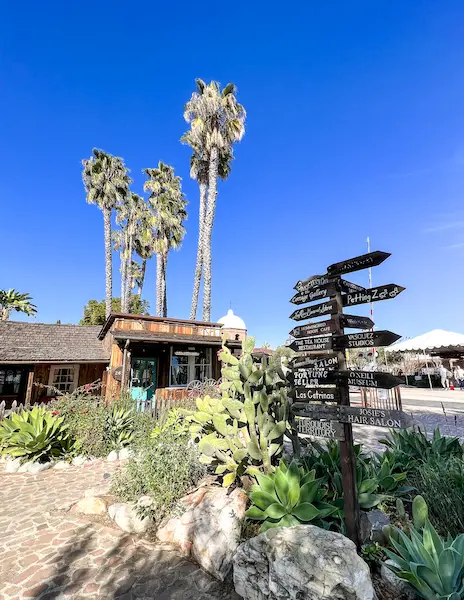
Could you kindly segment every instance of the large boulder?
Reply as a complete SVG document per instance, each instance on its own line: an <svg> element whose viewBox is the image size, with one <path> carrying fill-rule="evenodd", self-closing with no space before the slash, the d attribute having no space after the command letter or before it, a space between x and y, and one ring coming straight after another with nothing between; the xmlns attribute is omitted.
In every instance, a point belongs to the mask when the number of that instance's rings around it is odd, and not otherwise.
<svg viewBox="0 0 464 600"><path fill-rule="evenodd" d="M128 533L134 533L141 534L146 532L153 524L153 520L150 516L141 517L135 504L131 503L116 503L108 507L108 514L122 530Z"/></svg>
<svg viewBox="0 0 464 600"><path fill-rule="evenodd" d="M102 515L106 514L107 504L105 500L98 497L94 497L88 496L83 498L75 504L72 510L79 513L89 515Z"/></svg>
<svg viewBox="0 0 464 600"><path fill-rule="evenodd" d="M205 570L218 579L223 581L232 567L232 560L240 541L242 524L244 520L247 501L247 495L238 487L231 492L227 488L203 486L179 501L184 510L181 516L171 518L157 530L157 536L160 541L176 545L185 555L190 556Z"/></svg>
<svg viewBox="0 0 464 600"><path fill-rule="evenodd" d="M380 575L382 583L386 590L397 600L416 600L418 597L413 587L406 581L401 579L383 563L380 570Z"/></svg>
<svg viewBox="0 0 464 600"><path fill-rule="evenodd" d="M234 557L234 582L236 592L247 600L373 600L374 594L368 565L357 555L355 544L343 535L308 525L301 525L293 527L272 528L240 545Z"/></svg>

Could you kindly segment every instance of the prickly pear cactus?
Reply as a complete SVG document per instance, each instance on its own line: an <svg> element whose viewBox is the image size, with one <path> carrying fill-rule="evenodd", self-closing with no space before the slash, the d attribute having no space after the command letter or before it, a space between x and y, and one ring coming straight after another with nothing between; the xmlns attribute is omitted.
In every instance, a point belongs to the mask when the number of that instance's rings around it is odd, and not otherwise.
<svg viewBox="0 0 464 600"><path fill-rule="evenodd" d="M242 343L242 356L238 360L224 344L219 358L223 361L221 390L223 396L219 399L207 397L196 400L198 410L187 415L190 424L190 433L199 446L202 463L214 465L216 474L223 476L223 486L228 487L239 477L245 474L253 476L258 472L271 473L283 452L283 437L286 431L288 414L286 380L284 373L264 364L257 364L253 362L251 353L254 347L254 338L249 337Z"/></svg>

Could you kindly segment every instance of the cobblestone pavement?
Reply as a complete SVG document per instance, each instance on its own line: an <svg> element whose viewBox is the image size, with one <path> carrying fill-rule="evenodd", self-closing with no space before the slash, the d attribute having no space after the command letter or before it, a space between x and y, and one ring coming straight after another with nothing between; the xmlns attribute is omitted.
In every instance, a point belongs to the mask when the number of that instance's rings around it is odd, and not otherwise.
<svg viewBox="0 0 464 600"><path fill-rule="evenodd" d="M36 475L0 472L0 600L21 600L25 599L44 600L60 599L127 600L239 600L229 586L219 583L168 546L155 545L113 527L100 516L99 521L69 511L70 506L83 497L85 490L102 484L107 476L117 468L117 464L97 461L85 467L72 467L65 471L49 470Z"/></svg>

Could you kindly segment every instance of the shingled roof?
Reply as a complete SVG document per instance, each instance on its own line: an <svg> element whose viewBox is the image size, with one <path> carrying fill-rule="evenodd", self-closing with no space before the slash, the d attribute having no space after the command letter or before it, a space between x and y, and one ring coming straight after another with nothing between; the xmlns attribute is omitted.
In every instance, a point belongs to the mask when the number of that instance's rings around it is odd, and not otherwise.
<svg viewBox="0 0 464 600"><path fill-rule="evenodd" d="M101 326L85 326L6 321L0 321L0 363L81 362L109 362L109 353L104 350L102 342L98 338Z"/></svg>

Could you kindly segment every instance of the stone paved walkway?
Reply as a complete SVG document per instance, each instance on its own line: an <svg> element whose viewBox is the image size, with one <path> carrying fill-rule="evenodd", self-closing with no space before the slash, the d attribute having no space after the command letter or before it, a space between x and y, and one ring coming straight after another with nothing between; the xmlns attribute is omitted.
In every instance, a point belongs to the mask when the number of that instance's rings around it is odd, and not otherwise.
<svg viewBox="0 0 464 600"><path fill-rule="evenodd" d="M84 468L72 467L65 471L49 470L36 475L0 472L0 600L21 600L25 599L44 600L60 599L127 600L240 600L228 585L221 584L199 569L197 565L184 559L171 547L155 545L113 527L102 518L99 522L69 511L69 507L83 497L85 490L104 483L104 476L115 471L117 464L97 461Z"/></svg>

